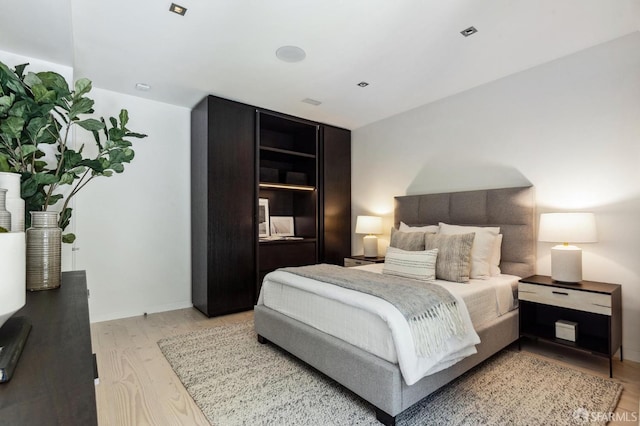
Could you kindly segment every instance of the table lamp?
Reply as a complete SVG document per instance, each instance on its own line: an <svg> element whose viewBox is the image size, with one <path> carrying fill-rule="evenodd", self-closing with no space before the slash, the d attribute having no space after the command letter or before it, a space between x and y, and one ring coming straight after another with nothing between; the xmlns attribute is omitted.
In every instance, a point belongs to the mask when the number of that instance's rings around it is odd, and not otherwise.
<svg viewBox="0 0 640 426"><path fill-rule="evenodd" d="M378 243L377 238L374 234L382 234L382 218L374 216L357 216L357 219L355 233L360 234L368 234L363 238L364 256L367 257L377 257L378 249Z"/></svg>
<svg viewBox="0 0 640 426"><path fill-rule="evenodd" d="M559 282L576 283L582 281L582 249L568 243L592 243L597 241L595 218L594 213L543 213L540 218L538 241L564 243L551 248L551 275L552 279Z"/></svg>

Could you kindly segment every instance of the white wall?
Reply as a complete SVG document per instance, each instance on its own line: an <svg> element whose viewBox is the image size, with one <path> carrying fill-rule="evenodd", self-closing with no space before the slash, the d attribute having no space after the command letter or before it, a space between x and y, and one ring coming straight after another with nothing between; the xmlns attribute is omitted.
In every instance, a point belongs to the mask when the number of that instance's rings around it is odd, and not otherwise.
<svg viewBox="0 0 640 426"><path fill-rule="evenodd" d="M640 32L630 35L361 128L352 132L352 197L353 225L358 214L374 213L384 215L389 229L392 225L393 197L397 195L518 186L532 184L536 189L538 213L552 211L592 211L596 213L599 243L583 245L583 279L623 284L623 342L625 357L640 362L640 334L636 331L640 320L640 163ZM538 243L537 273L550 275L550 244ZM354 254L362 252L361 235L353 235Z"/></svg>
<svg viewBox="0 0 640 426"><path fill-rule="evenodd" d="M130 119L129 130L149 135L144 139L132 139L135 158L125 169L124 173L95 179L76 196L76 236L74 269L86 270L91 297L89 301L91 322L100 321L192 306L190 284L190 113L189 109L95 88L89 95L95 100L95 114L102 116L116 116L122 107L128 110ZM76 134L76 143L86 142L88 147L94 143L91 133Z"/></svg>
<svg viewBox="0 0 640 426"><path fill-rule="evenodd" d="M89 183L74 199L72 220L67 232L76 232L77 240L73 245L63 244L63 270L86 270L91 294L89 302L91 322L94 322L192 306L190 284L191 277L190 254L190 109L184 108L95 88L88 95L95 101L95 111L98 116L117 116L121 108L127 109L131 120L128 126L132 131L148 134L147 138L141 140L133 139L136 156L130 165L125 165L125 172L109 178L98 178ZM31 65L26 69L33 72L54 71L64 76L71 86L75 78L72 67L52 63L7 52L0 51L0 60L11 67L25 62ZM85 150L94 149L92 135L79 128L75 135L75 145L87 144Z"/></svg>

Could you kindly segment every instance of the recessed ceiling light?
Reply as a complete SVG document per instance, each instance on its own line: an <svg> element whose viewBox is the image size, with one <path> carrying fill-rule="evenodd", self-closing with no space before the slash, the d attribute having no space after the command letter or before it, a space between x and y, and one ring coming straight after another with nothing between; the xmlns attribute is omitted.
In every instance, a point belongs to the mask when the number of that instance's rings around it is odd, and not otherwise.
<svg viewBox="0 0 640 426"><path fill-rule="evenodd" d="M143 83L137 83L135 86L136 89L142 91L147 91L151 90L151 86L147 84Z"/></svg>
<svg viewBox="0 0 640 426"><path fill-rule="evenodd" d="M370 84L364 81L361 82L357 84L360 87L366 87Z"/></svg>
<svg viewBox="0 0 640 426"><path fill-rule="evenodd" d="M321 104L321 102L310 98L306 98L302 100L302 102L307 103L312 105L317 106Z"/></svg>
<svg viewBox="0 0 640 426"><path fill-rule="evenodd" d="M276 56L281 60L287 62L299 62L305 59L306 55L305 51L299 47L295 46L282 46L276 50Z"/></svg>
<svg viewBox="0 0 640 426"><path fill-rule="evenodd" d="M478 31L475 27L472 26L465 29L460 32L464 37L467 37L474 34Z"/></svg>
<svg viewBox="0 0 640 426"><path fill-rule="evenodd" d="M180 15L183 16L185 15L187 10L185 7L172 3L169 9L172 12Z"/></svg>

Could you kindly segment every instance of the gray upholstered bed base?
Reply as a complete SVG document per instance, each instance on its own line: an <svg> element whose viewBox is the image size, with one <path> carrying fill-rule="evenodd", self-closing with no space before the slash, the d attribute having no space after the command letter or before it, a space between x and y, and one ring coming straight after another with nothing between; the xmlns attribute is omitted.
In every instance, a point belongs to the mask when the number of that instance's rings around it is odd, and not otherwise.
<svg viewBox="0 0 640 426"><path fill-rule="evenodd" d="M425 397L518 339L518 310L512 311L483 328L477 331L482 342L477 348L478 352L445 370L426 377L411 386L406 385L397 364L393 364L354 346L264 306L256 306L254 311L256 332L260 336L268 340L317 369L352 391L375 406L378 420L386 424L394 424L397 415Z"/></svg>
<svg viewBox="0 0 640 426"><path fill-rule="evenodd" d="M261 341L268 340L281 347L335 380L374 405L378 420L386 424L394 424L397 415L420 400L518 339L518 310L512 311L477 331L482 343L476 346L478 353L467 358L447 369L424 378L412 386L407 386L397 365L385 361L352 345L261 305L255 307L255 328ZM503 237L501 268L503 273L524 276L533 275L535 267L535 204L533 188L529 187L499 189L396 197L395 226L401 221L411 225L434 224L441 222L453 224L483 226L500 226Z"/></svg>

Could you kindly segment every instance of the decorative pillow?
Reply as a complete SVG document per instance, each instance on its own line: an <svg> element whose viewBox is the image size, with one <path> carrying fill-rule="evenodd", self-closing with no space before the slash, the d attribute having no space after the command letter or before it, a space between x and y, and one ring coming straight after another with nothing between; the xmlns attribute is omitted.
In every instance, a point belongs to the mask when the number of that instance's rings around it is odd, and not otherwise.
<svg viewBox="0 0 640 426"><path fill-rule="evenodd" d="M501 271L499 266L501 259L501 246L503 238L503 234L498 234L495 240L493 252L490 263L490 276L497 276L501 274Z"/></svg>
<svg viewBox="0 0 640 426"><path fill-rule="evenodd" d="M392 227L391 232L390 247L398 248L402 250L411 251L420 251L425 249L424 240L425 232L401 232Z"/></svg>
<svg viewBox="0 0 640 426"><path fill-rule="evenodd" d="M426 281L431 281L435 280L436 261L437 257L438 249L422 251L407 251L391 247L387 248L383 270L383 273L398 276Z"/></svg>
<svg viewBox="0 0 640 426"><path fill-rule="evenodd" d="M425 232L436 233L440 230L438 225L414 226L410 226L401 221L399 227L399 231L406 232Z"/></svg>
<svg viewBox="0 0 640 426"><path fill-rule="evenodd" d="M469 282L469 274L471 266L471 251L473 244L475 233L470 233L466 234L453 235L435 234L425 234L425 249L428 250L438 248L438 254L436 264L436 278L445 280L464 283Z"/></svg>
<svg viewBox="0 0 640 426"><path fill-rule="evenodd" d="M471 265L470 278L488 279L491 275L490 268L492 257L494 252L495 240L500 231L500 227L485 227L469 226L451 225L440 222L440 233L448 235L464 234L474 232L475 234L471 255L472 262Z"/></svg>

